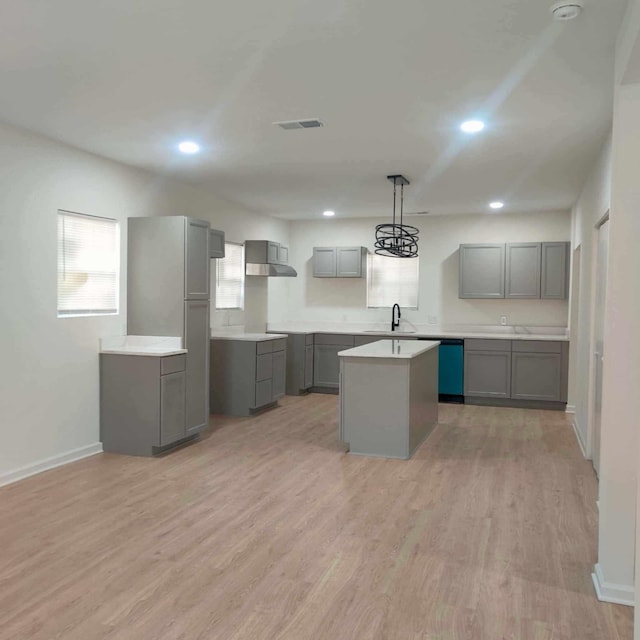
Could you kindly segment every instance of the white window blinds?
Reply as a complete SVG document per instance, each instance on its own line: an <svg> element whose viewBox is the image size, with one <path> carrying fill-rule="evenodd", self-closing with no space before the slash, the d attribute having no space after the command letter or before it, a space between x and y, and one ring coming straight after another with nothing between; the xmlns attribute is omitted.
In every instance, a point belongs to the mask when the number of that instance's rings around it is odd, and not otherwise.
<svg viewBox="0 0 640 640"><path fill-rule="evenodd" d="M382 256L375 254L370 254L367 275L367 307L372 308L390 307L396 303L405 308L418 308L419 258L394 258Z"/></svg>
<svg viewBox="0 0 640 640"><path fill-rule="evenodd" d="M225 243L225 257L221 259L216 260L216 292L215 297L216 305L216 309L243 309L244 299L244 278L245 274L244 255L244 249L243 245L231 243Z"/></svg>
<svg viewBox="0 0 640 640"><path fill-rule="evenodd" d="M58 301L57 305L58 317L85 315L118 314L119 280L119 231L117 221L110 219L62 211L58 211Z"/></svg>

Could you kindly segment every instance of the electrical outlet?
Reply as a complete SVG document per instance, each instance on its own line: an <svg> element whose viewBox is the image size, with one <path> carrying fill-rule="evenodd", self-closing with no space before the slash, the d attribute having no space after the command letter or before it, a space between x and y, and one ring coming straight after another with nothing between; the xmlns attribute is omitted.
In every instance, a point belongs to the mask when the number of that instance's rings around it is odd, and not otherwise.
<svg viewBox="0 0 640 640"><path fill-rule="evenodd" d="M506 326L507 324L507 316L504 316L504 315L500 317L500 323L502 326Z"/></svg>
<svg viewBox="0 0 640 640"><path fill-rule="evenodd" d="M428 324L432 325L436 325L437 323L437 316L433 315L429 315L428 318Z"/></svg>

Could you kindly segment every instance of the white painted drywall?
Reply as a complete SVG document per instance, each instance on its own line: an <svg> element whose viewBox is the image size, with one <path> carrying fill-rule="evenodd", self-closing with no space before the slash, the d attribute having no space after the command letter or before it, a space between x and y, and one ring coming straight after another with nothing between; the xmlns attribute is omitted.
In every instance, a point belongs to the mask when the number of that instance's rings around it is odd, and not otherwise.
<svg viewBox="0 0 640 640"><path fill-rule="evenodd" d="M596 255L594 241L596 224L609 212L611 200L611 165L612 157L611 136L605 142L599 157L584 186L580 196L572 212L572 249L580 248L580 258L579 283L572 283L572 288L579 287L580 295L576 301L572 300L577 306L577 321L570 329L569 403L575 406L575 423L581 443L588 457L591 457L591 384L592 364L591 350L592 316L594 300L594 271Z"/></svg>
<svg viewBox="0 0 640 640"><path fill-rule="evenodd" d="M126 217L133 216L182 214L210 220L213 226L224 229L230 238L238 241L262 237L287 242L287 223L247 212L194 187L127 167L11 127L0 126L0 325L0 350L3 365L0 369L0 479L15 475L18 470L96 444L99 438L98 409L98 337L123 333L126 316ZM122 234L120 314L116 316L60 319L56 318L57 274L57 209L61 209L116 218L120 221ZM277 317L286 288L278 288L278 283L273 288L273 316ZM251 319L252 323L267 322L263 295ZM265 281L263 288L272 286Z"/></svg>
<svg viewBox="0 0 640 640"><path fill-rule="evenodd" d="M462 300L458 298L458 246L463 243L543 241L569 241L571 233L570 212L545 212L528 214L457 215L419 218L411 216L409 223L419 227L420 283L418 311L403 310L403 318L415 323L427 323L431 315L439 325L464 324L498 325L503 314L510 325L538 325L566 327L568 319L568 301L516 300ZM376 225L381 219L338 219L291 222L291 243L293 260L301 276L290 284L290 319L301 321L317 320L359 322L387 321L390 317L390 309L366 309L366 279L325 279L312 277L312 252L314 246L366 246L372 251Z"/></svg>

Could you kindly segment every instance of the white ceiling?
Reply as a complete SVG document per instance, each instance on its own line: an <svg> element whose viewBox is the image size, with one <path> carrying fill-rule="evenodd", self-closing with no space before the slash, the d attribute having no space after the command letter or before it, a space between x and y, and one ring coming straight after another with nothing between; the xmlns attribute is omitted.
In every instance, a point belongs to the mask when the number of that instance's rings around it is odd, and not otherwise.
<svg viewBox="0 0 640 640"><path fill-rule="evenodd" d="M505 199L509 211L556 210L571 207L611 124L614 45L627 0L589 0L584 15L574 22L552 23L547 0L234 0L113 0L106 2L79 0L3 0L0 9L0 119L107 157L141 167L173 173L256 211L289 218L314 218L330 207L340 216L389 215L392 193L386 174L402 173L413 182L406 192L407 209L446 213L486 212L489 200ZM283 131L272 122L316 116L327 123L323 129ZM460 120L479 115L489 122L486 131L470 139L457 130ZM204 152L194 157L179 156L174 146L185 137L203 142Z"/></svg>

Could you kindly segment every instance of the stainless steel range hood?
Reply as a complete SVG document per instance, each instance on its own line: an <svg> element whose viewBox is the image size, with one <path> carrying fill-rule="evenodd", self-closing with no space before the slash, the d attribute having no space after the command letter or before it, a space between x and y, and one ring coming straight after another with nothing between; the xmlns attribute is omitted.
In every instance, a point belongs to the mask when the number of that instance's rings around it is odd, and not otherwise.
<svg viewBox="0 0 640 640"><path fill-rule="evenodd" d="M276 277L297 277L297 272L293 268L287 265L275 264L269 264L247 263L246 266L246 275L249 276Z"/></svg>
<svg viewBox="0 0 640 640"><path fill-rule="evenodd" d="M276 242L261 240L247 240L245 243L245 255L246 267L245 272L247 276L276 277L297 277L297 271L287 264L288 260L288 249Z"/></svg>

